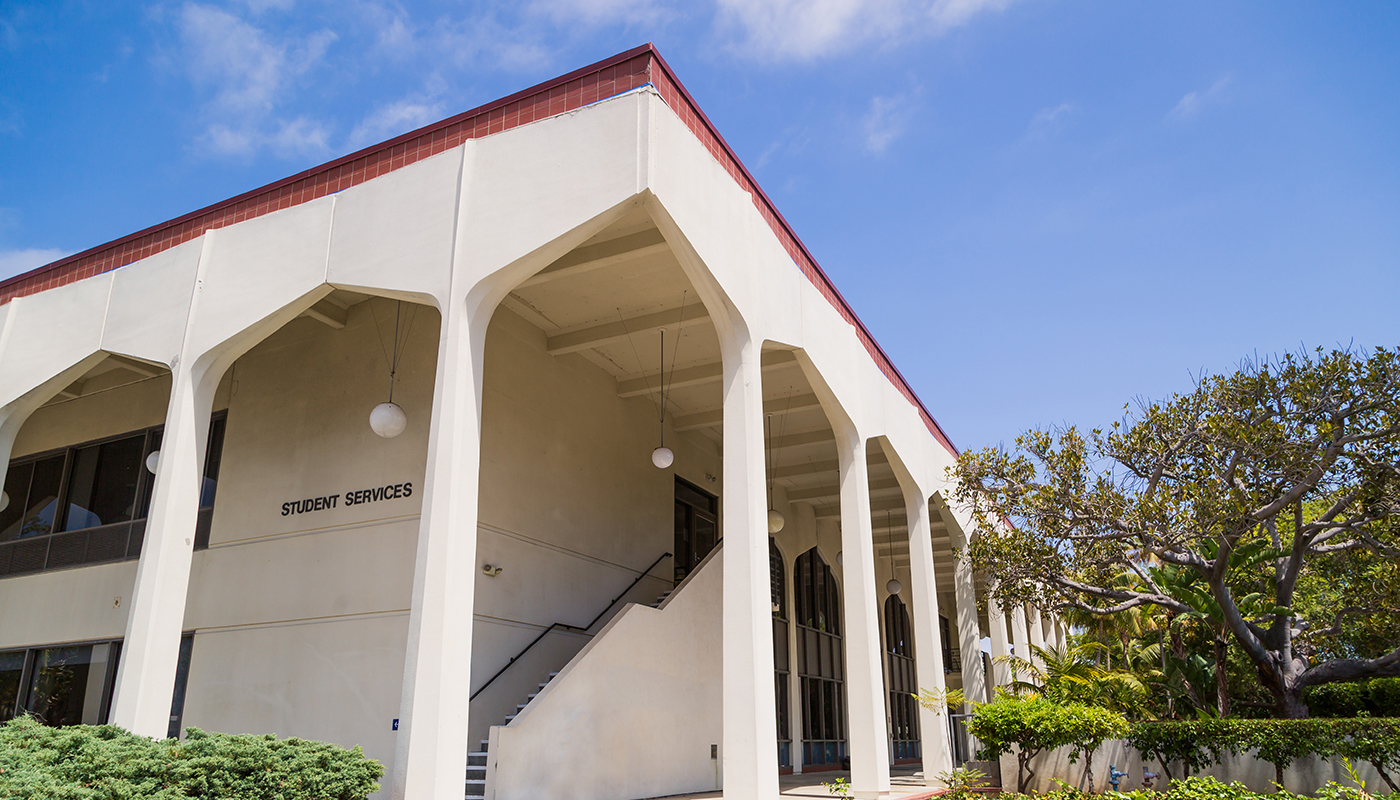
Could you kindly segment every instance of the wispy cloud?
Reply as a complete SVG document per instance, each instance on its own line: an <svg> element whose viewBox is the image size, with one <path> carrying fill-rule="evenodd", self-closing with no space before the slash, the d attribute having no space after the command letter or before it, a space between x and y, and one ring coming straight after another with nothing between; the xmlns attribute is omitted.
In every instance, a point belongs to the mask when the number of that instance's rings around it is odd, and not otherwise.
<svg viewBox="0 0 1400 800"><path fill-rule="evenodd" d="M862 122L862 128L866 150L876 154L883 153L893 142L906 132L915 104L910 94L902 94L897 96L877 96L872 98L869 108Z"/></svg>
<svg viewBox="0 0 1400 800"><path fill-rule="evenodd" d="M1076 106L1069 102L1064 102L1057 105L1040 109L1033 117L1028 127L1025 135L1025 139L1041 139L1048 135L1063 124L1068 117L1073 115L1077 110Z"/></svg>
<svg viewBox="0 0 1400 800"><path fill-rule="evenodd" d="M356 150L417 128L441 118L445 115L445 103L419 95L406 97L375 108L355 127L349 138L349 149Z"/></svg>
<svg viewBox="0 0 1400 800"><path fill-rule="evenodd" d="M1226 75L1219 78L1206 90L1189 92L1181 98L1169 114L1169 118L1188 120L1198 116L1207 106L1223 103L1228 99L1228 90L1232 83L1232 76Z"/></svg>
<svg viewBox="0 0 1400 800"><path fill-rule="evenodd" d="M208 122L198 141L210 154L248 156L267 148L284 157L323 153L327 148L328 126L303 116L288 117L278 112L291 97L293 82L323 62L327 50L338 37L333 31L319 30L304 36L271 34L224 9L189 2L182 7L177 20L182 60L194 85L211 94L202 111ZM260 11L276 4L262 3Z"/></svg>
<svg viewBox="0 0 1400 800"><path fill-rule="evenodd" d="M641 25L652 27L672 18L677 14L664 0L535 0L529 5L532 12L546 16L556 23L596 25L620 23L632 27Z"/></svg>
<svg viewBox="0 0 1400 800"><path fill-rule="evenodd" d="M52 262L69 254L65 251L52 248L30 248L20 249L0 250L0 280L6 279Z"/></svg>
<svg viewBox="0 0 1400 800"><path fill-rule="evenodd" d="M761 60L784 61L808 61L845 52L867 45L887 46L913 39L934 36L967 23L980 14L1004 10L1013 0L718 0L720 10L718 21L721 31L736 35L733 46L744 54Z"/></svg>

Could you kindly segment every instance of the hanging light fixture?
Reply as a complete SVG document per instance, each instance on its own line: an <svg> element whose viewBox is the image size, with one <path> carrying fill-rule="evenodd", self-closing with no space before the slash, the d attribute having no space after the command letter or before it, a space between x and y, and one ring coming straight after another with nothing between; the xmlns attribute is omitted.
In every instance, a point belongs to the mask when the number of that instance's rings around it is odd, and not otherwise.
<svg viewBox="0 0 1400 800"><path fill-rule="evenodd" d="M775 509L773 503L773 490L774 478L772 458L771 414L765 416L765 432L768 440L766 450L768 473L768 497L767 528L770 535L782 531L785 526L785 518L783 514Z"/></svg>
<svg viewBox="0 0 1400 800"><path fill-rule="evenodd" d="M411 311L407 329L400 342L400 329L402 318L402 301L397 302L392 355L385 348L385 355L390 367L389 394L388 401L375 406L370 413L369 421L371 429L379 436L385 438L393 438L399 435L405 430L407 423L406 415L402 408L393 402L393 393L398 360L406 344L416 311L416 307ZM381 347L383 345L382 331L380 332ZM376 313L375 322L378 331L378 321ZM371 300L371 311L374 307Z"/></svg>
<svg viewBox="0 0 1400 800"><path fill-rule="evenodd" d="M665 327L660 329L660 400L659 404L660 444L652 451L651 458L653 465L659 469L666 469L672 466L675 457L673 451L664 444L664 420L669 397L669 389L666 379L666 368L664 356L664 341ZM683 294L677 329L677 339L673 351L673 359L671 367L671 374L673 379L677 353L679 348L680 329L685 319L684 314L688 292L688 289ZM640 368L641 358L632 340L624 318L619 307L617 312L628 340L632 345ZM646 379L648 392L650 392L649 379Z"/></svg>
<svg viewBox="0 0 1400 800"><path fill-rule="evenodd" d="M895 569L893 555L893 534L891 518L891 512L887 508L887 531L889 535L889 560L892 578L886 583L886 589L888 594L893 595L899 594L902 589L902 585L898 579L894 577Z"/></svg>
<svg viewBox="0 0 1400 800"><path fill-rule="evenodd" d="M155 450L148 455L144 463L146 469L153 475L156 473L159 461L160 454L160 450Z"/></svg>
<svg viewBox="0 0 1400 800"><path fill-rule="evenodd" d="M10 502L10 499L7 493L3 491L0 491L0 511L4 511L8 506Z"/></svg>

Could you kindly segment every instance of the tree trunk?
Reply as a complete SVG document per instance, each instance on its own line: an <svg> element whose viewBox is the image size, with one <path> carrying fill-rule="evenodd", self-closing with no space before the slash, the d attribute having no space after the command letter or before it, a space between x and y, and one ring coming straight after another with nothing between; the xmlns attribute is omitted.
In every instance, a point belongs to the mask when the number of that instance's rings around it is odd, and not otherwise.
<svg viewBox="0 0 1400 800"><path fill-rule="evenodd" d="M1093 750L1086 750L1086 756L1085 775L1087 776L1088 788L1089 794L1094 794L1095 790L1094 777L1092 771L1092 766Z"/></svg>
<svg viewBox="0 0 1400 800"><path fill-rule="evenodd" d="M1287 689L1276 693L1275 701L1276 701L1275 717L1282 719L1304 719L1309 717L1310 710L1303 698L1303 690L1293 689Z"/></svg>
<svg viewBox="0 0 1400 800"><path fill-rule="evenodd" d="M1230 699L1228 690L1227 669L1228 654L1227 649L1227 642L1218 635L1214 639L1216 686L1216 697L1218 714L1221 719L1228 716L1230 712Z"/></svg>

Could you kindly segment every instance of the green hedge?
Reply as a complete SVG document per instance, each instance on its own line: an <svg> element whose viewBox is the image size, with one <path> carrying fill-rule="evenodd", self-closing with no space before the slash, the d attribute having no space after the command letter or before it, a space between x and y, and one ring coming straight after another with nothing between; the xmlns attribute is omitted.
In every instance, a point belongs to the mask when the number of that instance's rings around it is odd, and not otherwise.
<svg viewBox="0 0 1400 800"><path fill-rule="evenodd" d="M1238 783L1223 783L1213 778L1197 776L1174 782L1169 790L1163 791L1136 789L1097 795L1087 793L1068 787L1044 794L1034 796L1034 800L1096 800L1108 796L1121 800L1400 800L1400 794L1379 794L1373 791L1364 792L1356 787L1331 782L1319 788L1313 796L1295 794L1285 791L1257 793ZM1032 800L1027 795L1003 794L1004 800Z"/></svg>
<svg viewBox="0 0 1400 800"><path fill-rule="evenodd" d="M1312 716L1334 718L1364 716L1396 718L1400 716L1400 678L1379 678L1359 682L1326 684L1309 688L1304 696Z"/></svg>
<svg viewBox="0 0 1400 800"><path fill-rule="evenodd" d="M351 750L321 742L265 736L206 733L190 727L185 740L158 741L136 736L114 726L75 726L51 729L23 716L0 726L0 800L294 800L360 800L379 788L377 781L383 774L382 764L366 758L358 746Z"/></svg>
<svg viewBox="0 0 1400 800"><path fill-rule="evenodd" d="M1214 719L1192 721L1154 721L1134 723L1128 737L1128 742L1146 758L1157 761L1171 778L1173 769L1179 767L1188 775L1220 762L1224 754L1249 755L1274 764L1277 783L1282 784L1284 770L1296 760L1314 755L1325 758L1338 757L1371 763L1393 791L1398 791L1392 773L1400 770L1400 719L1351 718L1287 720Z"/></svg>

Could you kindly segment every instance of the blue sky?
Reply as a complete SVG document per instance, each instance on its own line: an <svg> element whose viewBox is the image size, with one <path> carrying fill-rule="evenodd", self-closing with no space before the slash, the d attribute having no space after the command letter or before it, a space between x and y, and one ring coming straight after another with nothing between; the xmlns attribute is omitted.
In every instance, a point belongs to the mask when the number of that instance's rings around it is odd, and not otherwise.
<svg viewBox="0 0 1400 800"><path fill-rule="evenodd" d="M0 0L0 278L171 218L642 43L653 40L959 446L968 448L1008 441L1028 426L1109 423L1134 396L1158 397L1190 387L1193 373L1231 369L1243 357L1314 345L1400 345L1400 3L1193 2L1139 3L1050 0L525 0L509 3L270 0L28 3Z"/></svg>

